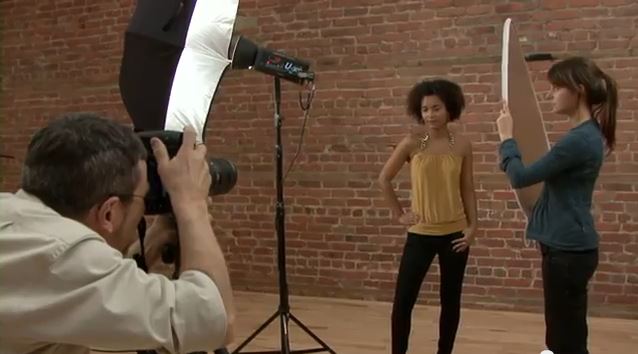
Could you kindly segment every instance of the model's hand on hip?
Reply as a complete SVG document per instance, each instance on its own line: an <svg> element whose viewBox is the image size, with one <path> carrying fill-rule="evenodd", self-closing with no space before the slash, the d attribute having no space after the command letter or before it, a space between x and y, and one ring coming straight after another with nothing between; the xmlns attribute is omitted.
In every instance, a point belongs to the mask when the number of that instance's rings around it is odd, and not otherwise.
<svg viewBox="0 0 638 354"><path fill-rule="evenodd" d="M453 250L457 252L462 252L468 249L473 242L474 238L475 228L474 226L470 226L463 231L463 237L456 239L452 241L453 246Z"/></svg>

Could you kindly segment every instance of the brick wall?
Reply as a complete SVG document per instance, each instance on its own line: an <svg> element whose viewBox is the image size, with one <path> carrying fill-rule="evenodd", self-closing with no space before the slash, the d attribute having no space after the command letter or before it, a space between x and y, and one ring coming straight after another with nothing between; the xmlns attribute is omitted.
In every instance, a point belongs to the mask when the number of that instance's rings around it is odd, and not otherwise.
<svg viewBox="0 0 638 354"><path fill-rule="evenodd" d="M317 90L298 163L286 180L288 273L291 292L297 294L391 300L405 229L392 221L374 182L391 148L410 129L404 106L406 92L416 80L443 75L462 84L470 104L457 128L473 138L475 153L475 180L479 202L480 230L469 261L464 297L465 305L538 311L542 301L538 251L522 241L525 222L505 178L496 165L498 137L494 123L499 107L500 36L503 19L513 17L525 51L550 51L556 54L588 54L620 83L618 151L608 158L597 186L594 210L602 237L600 265L590 290L593 313L638 318L638 72L637 46L638 6L633 0L527 0L523 1L449 0L414 1L346 0L285 1L263 0L240 0L241 31L255 41L310 61L317 74ZM17 161L2 160L1 190L13 190L17 187L21 159L30 135L55 114L71 110L92 110L106 113L122 122L127 120L119 95L117 80L123 35L134 1L6 1L2 1L2 114L0 151L18 156ZM213 109L207 137L211 154L231 159L239 166L239 183L230 194L215 198L216 229L227 255L236 289L277 291L276 245L274 227L274 136L272 102L272 78L255 72L237 71L225 76ZM297 148L302 120L295 84L283 83L285 168ZM543 111L550 110L546 96L549 87L543 77L549 63L535 63L530 67ZM438 303L436 261L423 286L422 303ZM544 116L551 143L570 127L566 119L548 113ZM409 183L406 169L396 178L400 196L407 202Z"/></svg>

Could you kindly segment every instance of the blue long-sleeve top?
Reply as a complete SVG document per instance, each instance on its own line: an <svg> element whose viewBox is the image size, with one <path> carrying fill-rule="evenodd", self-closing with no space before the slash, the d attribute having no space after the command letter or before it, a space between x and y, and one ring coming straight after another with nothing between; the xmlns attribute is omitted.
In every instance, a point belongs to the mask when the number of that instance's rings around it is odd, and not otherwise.
<svg viewBox="0 0 638 354"><path fill-rule="evenodd" d="M594 187L601 168L604 156L604 140L596 121L591 119L573 128L541 158L528 166L524 166L516 141L512 139L504 140L500 146L500 167L507 175L513 188L517 189L544 182L542 192L533 209L527 228L527 237L554 248L570 251L592 250L598 247L599 238L591 212Z"/></svg>

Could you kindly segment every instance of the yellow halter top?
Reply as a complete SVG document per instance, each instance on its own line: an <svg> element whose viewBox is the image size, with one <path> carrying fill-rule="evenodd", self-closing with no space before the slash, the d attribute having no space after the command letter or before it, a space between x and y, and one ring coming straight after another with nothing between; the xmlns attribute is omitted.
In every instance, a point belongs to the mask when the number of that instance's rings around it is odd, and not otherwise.
<svg viewBox="0 0 638 354"><path fill-rule="evenodd" d="M463 156L451 153L443 154L429 154L425 152L419 152L411 158L411 177L412 193L411 200L413 212L421 217L421 223L409 227L408 232L427 235L444 235L460 231L467 227L467 222L461 194L461 173L463 161Z"/></svg>

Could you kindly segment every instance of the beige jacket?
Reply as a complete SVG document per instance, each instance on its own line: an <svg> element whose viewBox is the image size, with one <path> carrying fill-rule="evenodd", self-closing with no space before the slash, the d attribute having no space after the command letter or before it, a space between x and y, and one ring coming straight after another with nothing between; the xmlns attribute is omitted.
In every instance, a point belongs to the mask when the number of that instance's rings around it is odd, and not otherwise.
<svg viewBox="0 0 638 354"><path fill-rule="evenodd" d="M177 281L158 274L148 274L139 269L133 260L124 258L120 252L112 248L97 234L82 224L61 216L34 197L20 190L17 194L0 193L0 354L44 353L49 354L86 354L89 350L132 351L144 349L159 349L172 353L185 353L197 351L210 351L222 347L226 332L226 314L220 294L213 281L203 273L195 271L185 271Z"/></svg>

